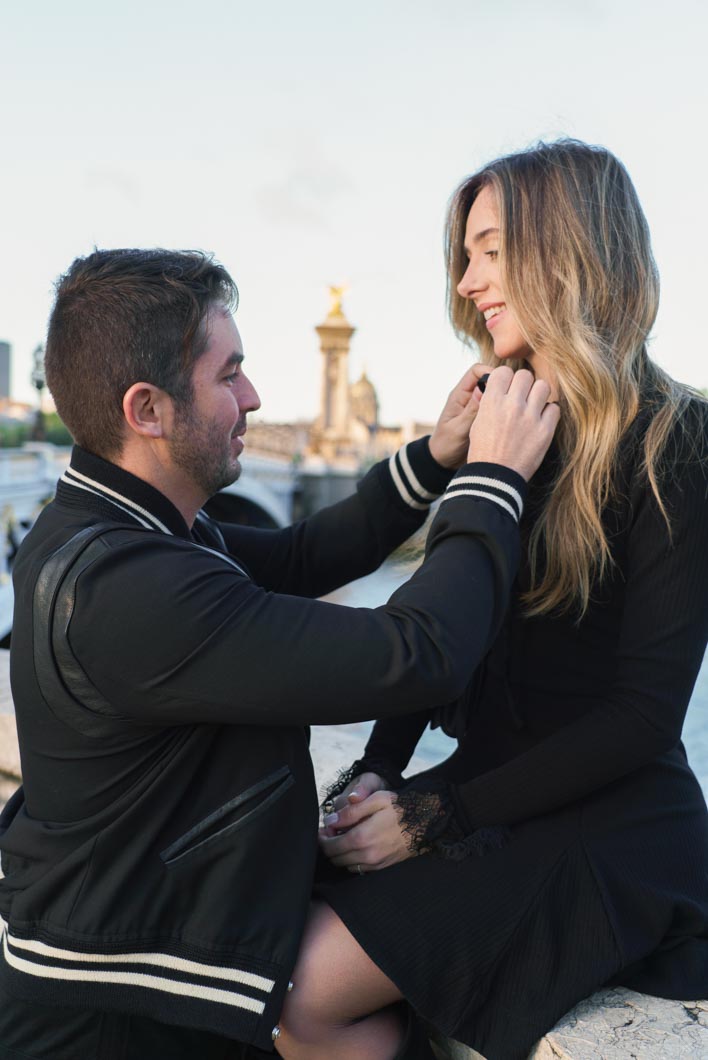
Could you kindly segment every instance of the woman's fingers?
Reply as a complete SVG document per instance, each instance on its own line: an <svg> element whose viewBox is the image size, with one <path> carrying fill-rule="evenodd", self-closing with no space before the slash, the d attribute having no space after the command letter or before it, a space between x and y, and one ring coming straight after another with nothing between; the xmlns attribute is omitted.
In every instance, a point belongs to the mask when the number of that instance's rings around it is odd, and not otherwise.
<svg viewBox="0 0 708 1060"><path fill-rule="evenodd" d="M336 865L344 865L357 862L365 857L366 831L360 826L356 826L346 832L332 836L326 835L325 830L321 830L318 836L323 853Z"/></svg>
<svg viewBox="0 0 708 1060"><path fill-rule="evenodd" d="M363 801L375 792L385 788L385 780L380 776L372 772L366 772L354 778L341 794L334 798L331 803L325 805L325 816L333 812L338 812L353 803L359 803Z"/></svg>
<svg viewBox="0 0 708 1060"><path fill-rule="evenodd" d="M366 798L356 802L350 801L340 809L324 816L323 823L325 827L340 830L350 829L364 819L383 808L387 801L390 802L393 797L392 792L374 791ZM388 796L387 800L384 796Z"/></svg>
<svg viewBox="0 0 708 1060"><path fill-rule="evenodd" d="M331 815L326 820L326 827L320 830L318 837L322 851L334 865L345 868L356 866L370 870L392 864L410 856L410 851L403 835L395 805L396 798L394 793L386 791L375 793L363 804L350 806L340 813Z"/></svg>

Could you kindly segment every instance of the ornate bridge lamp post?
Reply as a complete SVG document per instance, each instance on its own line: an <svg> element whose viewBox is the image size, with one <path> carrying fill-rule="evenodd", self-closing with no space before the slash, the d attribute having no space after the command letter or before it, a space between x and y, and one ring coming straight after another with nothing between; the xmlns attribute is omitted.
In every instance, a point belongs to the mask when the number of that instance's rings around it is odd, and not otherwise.
<svg viewBox="0 0 708 1060"><path fill-rule="evenodd" d="M42 408L42 397L46 384L44 364L44 349L40 343L35 349L33 355L33 367L31 375L31 381L38 393L38 404L31 435L32 441L46 441L46 435L44 415Z"/></svg>

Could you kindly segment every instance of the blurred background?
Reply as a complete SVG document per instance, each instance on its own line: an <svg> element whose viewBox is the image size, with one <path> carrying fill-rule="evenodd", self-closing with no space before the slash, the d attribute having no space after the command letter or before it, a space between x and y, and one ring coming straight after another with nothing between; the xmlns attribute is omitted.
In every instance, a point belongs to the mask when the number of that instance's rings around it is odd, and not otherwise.
<svg viewBox="0 0 708 1060"><path fill-rule="evenodd" d="M314 328L328 311L327 285L347 285L343 308L357 331L350 350L353 379L365 370L376 385L382 421L430 420L468 361L446 322L442 235L446 203L457 182L483 162L541 139L569 135L608 146L626 163L649 219L664 288L652 347L655 357L680 380L708 387L705 329L698 318L704 302L708 232L705 199L708 8L697 0L544 0L428 0L360 0L350 4L308 0L214 0L207 6L179 0L37 0L29 5L0 0L0 337L12 345L11 395L31 403L32 352L43 340L54 280L76 256L97 247L162 245L212 250L234 275L242 294L238 316L251 375L263 398L262 417L282 422L317 415L321 368Z"/></svg>
<svg viewBox="0 0 708 1060"><path fill-rule="evenodd" d="M214 0L206 6L180 0L36 0L31 4L0 0L0 441L14 448L34 431L51 442L66 442L43 385L42 348L54 281L73 259L95 247L161 246L210 250L227 266L240 287L239 323L250 375L263 399L261 434L250 428L245 465L239 516L276 525L349 489L368 459L434 420L448 390L471 360L446 323L442 235L447 200L462 177L500 154L564 134L607 146L625 161L651 224L663 298L651 346L654 357L680 381L708 388L705 305L708 217L705 209L708 7L697 0L493 0L359 0L351 4L308 0ZM9 555L53 485L67 455L39 441L0 464L0 509ZM347 341L351 387L343 421L351 437L311 441L322 424L323 350L333 335ZM705 665L688 719L695 765L708 785L708 676ZM395 570L364 586L350 602L378 603L390 591ZM11 600L7 574L0 575L0 636L10 628ZM37 399L46 413L37 432Z"/></svg>

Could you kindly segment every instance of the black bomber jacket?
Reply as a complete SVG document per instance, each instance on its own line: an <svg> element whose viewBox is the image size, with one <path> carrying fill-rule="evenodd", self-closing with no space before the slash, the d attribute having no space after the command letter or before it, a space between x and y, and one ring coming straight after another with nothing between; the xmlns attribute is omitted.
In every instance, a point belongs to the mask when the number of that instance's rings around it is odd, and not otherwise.
<svg viewBox="0 0 708 1060"><path fill-rule="evenodd" d="M14 568L15 601L11 669L24 781L0 817L2 946L0 981L10 993L30 1001L133 1012L169 1023L201 1028L269 1049L297 953L310 894L316 850L317 804L306 726L398 715L450 701L461 693L498 627L518 561L518 524L526 485L515 473L495 465L467 465L453 478L434 462L423 439L371 469L353 496L283 531L220 525L200 515L191 531L166 497L124 470L78 448L56 494L23 543ZM380 608L359 610L314 599L372 570L424 521L430 502L444 490L420 570ZM91 542L69 562L81 534Z"/></svg>

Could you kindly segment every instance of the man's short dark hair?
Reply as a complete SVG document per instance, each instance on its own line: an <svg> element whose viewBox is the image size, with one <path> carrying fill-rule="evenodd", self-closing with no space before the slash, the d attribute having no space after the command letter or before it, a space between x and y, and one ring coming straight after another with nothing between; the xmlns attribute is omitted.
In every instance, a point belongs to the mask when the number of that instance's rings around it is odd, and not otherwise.
<svg viewBox="0 0 708 1060"><path fill-rule="evenodd" d="M238 301L238 289L226 270L210 256L198 251L171 251L160 249L98 250L84 258L77 258L57 283L55 304L50 318L45 357L47 381L59 414L79 445L108 459L122 451L125 423L121 400L132 383L143 381L159 386L181 404L190 402L192 368L208 345L207 318L210 308L217 303L234 309Z"/></svg>

